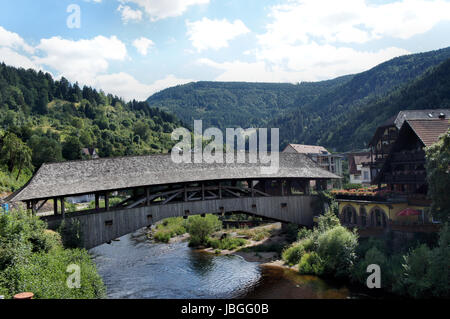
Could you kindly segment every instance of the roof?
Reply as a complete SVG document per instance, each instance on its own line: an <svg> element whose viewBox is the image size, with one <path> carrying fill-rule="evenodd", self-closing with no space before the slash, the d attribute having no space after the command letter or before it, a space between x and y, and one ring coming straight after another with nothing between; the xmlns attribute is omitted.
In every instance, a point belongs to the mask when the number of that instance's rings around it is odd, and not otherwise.
<svg viewBox="0 0 450 319"><path fill-rule="evenodd" d="M379 173L375 176L374 183L379 183L384 181L384 176L385 172L390 166L390 162L392 157L394 153L398 151L397 146L401 146L405 141L401 138L411 130L424 145L425 146L429 146L438 141L439 136L445 133L450 127L450 121L447 119L423 119L421 120L406 120L402 126L399 132L399 136L396 141L390 152Z"/></svg>
<svg viewBox="0 0 450 319"><path fill-rule="evenodd" d="M309 145L295 144L289 144L285 149L290 146L298 153L303 154L313 154L326 155L330 154L327 149L326 149L322 146Z"/></svg>
<svg viewBox="0 0 450 319"><path fill-rule="evenodd" d="M369 146L374 146L378 142L380 138L383 134L386 128L395 126L399 131L405 120L417 120L421 119L423 120L434 119L438 119L440 114L444 114L447 119L450 118L450 109L424 109L422 110L403 110L398 113L396 117L390 118L380 126L377 128L369 143Z"/></svg>
<svg viewBox="0 0 450 319"><path fill-rule="evenodd" d="M370 153L359 153L355 154L350 154L348 155L349 165L349 173L352 174L359 174L362 172L361 171L357 169L357 165L365 164L366 163L370 163L371 161Z"/></svg>
<svg viewBox="0 0 450 319"><path fill-rule="evenodd" d="M445 134L450 127L450 121L446 119L429 119L427 120L407 120L406 122L408 123L415 133L423 143L427 147L437 142L440 135Z"/></svg>
<svg viewBox="0 0 450 319"><path fill-rule="evenodd" d="M425 109L423 110L404 110L399 112L394 122L397 128L400 129L403 124L405 120L419 120L438 119L440 114L444 114L447 119L450 118L450 109Z"/></svg>
<svg viewBox="0 0 450 319"><path fill-rule="evenodd" d="M320 168L316 163L304 155L293 153L279 153L279 171L275 174L269 175L261 173L261 167L267 167L271 164L249 163L248 158L245 163L203 163L199 164L193 163L182 163L178 164L172 161L171 155L156 155L108 158L47 164L43 164L28 183L24 187L8 197L7 201L21 201L72 196L104 191L110 191L130 188L186 182L256 178L298 178L321 179L339 179L340 177ZM245 153L247 158L250 153Z"/></svg>

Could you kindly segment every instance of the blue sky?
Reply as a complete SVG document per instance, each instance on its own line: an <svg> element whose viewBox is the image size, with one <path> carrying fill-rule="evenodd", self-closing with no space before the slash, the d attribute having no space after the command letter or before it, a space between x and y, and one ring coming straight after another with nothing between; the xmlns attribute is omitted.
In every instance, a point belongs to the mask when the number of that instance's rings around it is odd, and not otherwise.
<svg viewBox="0 0 450 319"><path fill-rule="evenodd" d="M77 81L129 99L144 99L153 93L170 86L199 80L281 82L317 81L366 70L395 56L432 50L450 46L450 0L404 0L400 1L366 0L168 0L17 0L0 2L0 60L10 65L47 71L57 78L64 76L73 82ZM67 22L77 11L66 12L71 4L80 9L80 27L70 28Z"/></svg>

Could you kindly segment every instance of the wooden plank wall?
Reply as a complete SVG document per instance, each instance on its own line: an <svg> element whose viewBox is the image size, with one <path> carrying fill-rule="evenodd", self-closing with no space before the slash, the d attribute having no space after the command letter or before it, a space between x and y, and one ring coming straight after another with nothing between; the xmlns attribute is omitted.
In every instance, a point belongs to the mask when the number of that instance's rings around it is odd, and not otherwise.
<svg viewBox="0 0 450 319"><path fill-rule="evenodd" d="M172 204L148 206L129 209L106 211L95 213L74 213L66 216L66 220L78 219L81 224L84 243L85 248L89 249L153 224L165 218L209 213L216 214L238 212L244 212L281 221L307 226L311 226L313 222L313 215L311 205L316 198L315 196L273 196L275 197L233 198L188 202L181 202ZM54 229L59 225L62 219L53 217L47 219L50 228Z"/></svg>

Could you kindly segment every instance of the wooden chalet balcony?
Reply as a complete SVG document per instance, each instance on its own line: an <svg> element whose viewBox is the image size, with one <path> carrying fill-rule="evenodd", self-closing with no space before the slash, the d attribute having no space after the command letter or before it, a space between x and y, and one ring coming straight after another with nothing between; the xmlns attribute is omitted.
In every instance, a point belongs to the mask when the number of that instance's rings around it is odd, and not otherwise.
<svg viewBox="0 0 450 319"><path fill-rule="evenodd" d="M389 184L393 184L398 183L398 184L407 183L425 183L426 181L426 173L423 171L416 171L418 172L407 173L403 173L391 174L385 173L384 176L384 182Z"/></svg>
<svg viewBox="0 0 450 319"><path fill-rule="evenodd" d="M424 163L425 161L425 153L422 149L421 151L416 151L398 152L394 153L392 158L392 162L399 163L410 163L414 162L419 163Z"/></svg>

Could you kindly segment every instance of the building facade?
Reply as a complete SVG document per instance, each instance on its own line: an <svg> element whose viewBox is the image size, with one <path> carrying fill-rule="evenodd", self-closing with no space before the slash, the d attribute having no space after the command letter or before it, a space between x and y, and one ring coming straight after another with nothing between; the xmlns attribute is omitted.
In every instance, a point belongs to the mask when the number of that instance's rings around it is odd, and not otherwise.
<svg viewBox="0 0 450 319"><path fill-rule="evenodd" d="M283 151L283 152L304 154L311 158L315 162L322 168L330 172L342 177L343 175L342 163L344 156L337 154L332 154L326 149L322 146L309 145L295 144L289 144Z"/></svg>
<svg viewBox="0 0 450 319"><path fill-rule="evenodd" d="M371 184L371 174L370 169L371 157L369 152L362 153L350 154L348 156L349 174L350 180L349 180L351 184L361 184L367 186Z"/></svg>
<svg viewBox="0 0 450 319"><path fill-rule="evenodd" d="M438 141L439 136L447 132L450 127L450 122L444 113L439 116L422 119L405 119L397 133L395 141L389 144L389 153L383 156L381 167L372 181L376 185L366 190L337 191L336 195L339 205L340 218L343 224L360 228L372 228L400 230L416 232L417 231L437 231L436 221L429 215L429 209L431 202L427 197L427 185L425 163L425 148ZM390 131L387 127L382 127L383 136Z"/></svg>

